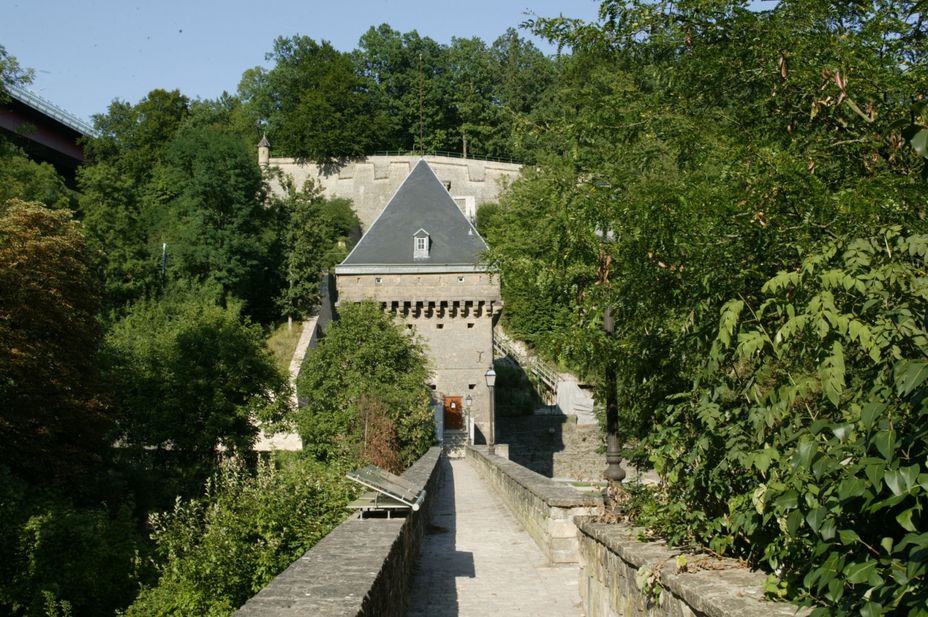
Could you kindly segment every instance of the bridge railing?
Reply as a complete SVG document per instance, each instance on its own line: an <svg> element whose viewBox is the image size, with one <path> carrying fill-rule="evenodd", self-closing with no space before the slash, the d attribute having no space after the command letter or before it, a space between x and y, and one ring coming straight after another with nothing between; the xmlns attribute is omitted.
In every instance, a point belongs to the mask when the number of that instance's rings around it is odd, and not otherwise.
<svg viewBox="0 0 928 617"><path fill-rule="evenodd" d="M97 136L97 132L92 126L60 107L38 95L24 88L13 85L5 85L6 90L11 97L41 112L74 130L86 136L91 137Z"/></svg>

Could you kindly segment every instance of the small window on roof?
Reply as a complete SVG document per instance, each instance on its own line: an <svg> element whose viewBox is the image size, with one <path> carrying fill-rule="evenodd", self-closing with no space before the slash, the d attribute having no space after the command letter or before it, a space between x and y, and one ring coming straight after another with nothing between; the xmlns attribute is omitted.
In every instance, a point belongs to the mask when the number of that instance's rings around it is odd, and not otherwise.
<svg viewBox="0 0 928 617"><path fill-rule="evenodd" d="M430 239L428 233L421 229L413 236L414 244L414 259L424 259L429 257Z"/></svg>

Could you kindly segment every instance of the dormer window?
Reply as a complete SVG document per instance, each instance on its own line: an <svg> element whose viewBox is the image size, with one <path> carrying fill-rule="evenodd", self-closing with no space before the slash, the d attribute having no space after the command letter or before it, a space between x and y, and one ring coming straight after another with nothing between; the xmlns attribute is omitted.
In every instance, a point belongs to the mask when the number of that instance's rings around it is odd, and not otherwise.
<svg viewBox="0 0 928 617"><path fill-rule="evenodd" d="M424 229L420 229L415 233L413 238L414 242L414 253L413 255L414 259L425 259L429 258L430 244L430 236Z"/></svg>

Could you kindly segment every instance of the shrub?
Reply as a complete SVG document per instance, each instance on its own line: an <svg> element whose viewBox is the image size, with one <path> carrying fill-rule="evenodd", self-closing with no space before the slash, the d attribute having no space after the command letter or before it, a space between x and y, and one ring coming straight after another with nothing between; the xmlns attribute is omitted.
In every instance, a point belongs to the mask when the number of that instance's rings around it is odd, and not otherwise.
<svg viewBox="0 0 928 617"><path fill-rule="evenodd" d="M797 270L781 272L764 285L765 301L755 308L738 299L724 305L718 333L703 380L656 419L658 424L645 444L666 484L659 506L645 521L678 542L701 541L718 551L735 552L775 572L770 591L820 604L814 615L928 615L928 538L925 505L928 501L928 276L928 235L907 235L894 226L871 238L836 243L804 260Z"/></svg>
<svg viewBox="0 0 928 617"><path fill-rule="evenodd" d="M150 517L158 562L159 579L156 586L144 588L127 612L127 617L150 616L229 615L345 518L345 506L353 490L344 478L342 470L324 467L308 458L294 457L273 463L261 462L255 474L235 460L226 460L207 485L204 497L190 500L178 499L173 510Z"/></svg>

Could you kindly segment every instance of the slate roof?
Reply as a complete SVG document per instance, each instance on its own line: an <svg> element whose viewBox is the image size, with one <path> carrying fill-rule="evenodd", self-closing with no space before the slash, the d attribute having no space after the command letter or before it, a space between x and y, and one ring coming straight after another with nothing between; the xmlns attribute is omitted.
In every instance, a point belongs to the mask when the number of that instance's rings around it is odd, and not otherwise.
<svg viewBox="0 0 928 617"><path fill-rule="evenodd" d="M366 233L339 267L384 266L473 266L479 263L479 254L488 247L424 159L420 159ZM431 240L428 258L414 259L414 235L422 229L427 230Z"/></svg>

